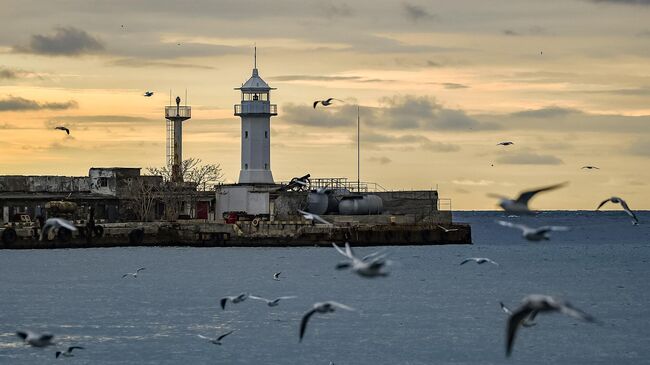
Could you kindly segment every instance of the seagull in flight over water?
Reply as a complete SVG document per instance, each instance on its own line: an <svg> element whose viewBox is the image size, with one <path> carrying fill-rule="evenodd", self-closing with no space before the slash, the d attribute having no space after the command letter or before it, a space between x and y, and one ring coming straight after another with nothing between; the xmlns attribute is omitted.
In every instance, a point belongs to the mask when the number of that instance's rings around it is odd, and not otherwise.
<svg viewBox="0 0 650 365"><path fill-rule="evenodd" d="M570 303L545 295L533 294L524 298L521 305L513 311L508 320L507 325L507 333L506 356L510 356L514 342L515 336L518 329L526 319L531 317L534 313L557 312L565 314L574 318L589 322L596 322L595 318L588 314L574 307Z"/></svg>
<svg viewBox="0 0 650 365"><path fill-rule="evenodd" d="M221 340L227 336L234 332L234 330L232 330L228 332L222 335L221 335L215 339L204 336L199 334L198 337L209 340L212 344L218 345L222 345Z"/></svg>
<svg viewBox="0 0 650 365"><path fill-rule="evenodd" d="M500 265L496 262L488 258L481 258L475 257L471 257L463 260L460 264L461 265L463 265L468 262L473 261L480 265L480 264L489 263L499 266Z"/></svg>
<svg viewBox="0 0 650 365"><path fill-rule="evenodd" d="M71 346L70 348L69 346L65 352L59 351L56 352L55 355L56 358L59 358L59 356L69 357L73 357L72 351L75 349L84 349L84 347L78 346Z"/></svg>
<svg viewBox="0 0 650 365"><path fill-rule="evenodd" d="M334 243L332 243L333 247L342 255L349 260L338 264L337 263L336 269L341 270L339 269L351 268L352 271L363 277L370 278L384 276L388 276L388 272L382 270L391 262L386 259L386 254L373 253L360 259L354 255L348 243L346 241L344 251Z"/></svg>
<svg viewBox="0 0 650 365"><path fill-rule="evenodd" d="M456 228L446 228L440 225L437 226L440 228L446 233L458 231L458 229Z"/></svg>
<svg viewBox="0 0 650 365"><path fill-rule="evenodd" d="M316 313L321 313L321 314L334 312L336 308L338 308L350 311L354 311L354 309L350 307L340 303L333 301L328 301L314 304L311 310L307 311L303 316L301 321L300 328L299 342L301 342L305 332L307 324L310 318Z"/></svg>
<svg viewBox="0 0 650 365"><path fill-rule="evenodd" d="M282 296L272 300L261 297L250 295L249 298L251 299L263 301L270 307L274 307L278 305L281 300L283 300L297 298L296 296Z"/></svg>
<svg viewBox="0 0 650 365"><path fill-rule="evenodd" d="M131 273L127 273L123 274L122 278L124 278L130 275L134 278L137 278L138 273L146 269L145 267L140 267L142 268L138 268L135 272Z"/></svg>
<svg viewBox="0 0 650 365"><path fill-rule="evenodd" d="M273 279L277 281L280 281L279 275L280 277L281 272L277 272L273 274Z"/></svg>
<svg viewBox="0 0 650 365"><path fill-rule="evenodd" d="M220 304L223 310L225 310L226 304L229 300L234 304L236 304L244 301L249 297L249 293L242 293L236 296L228 296L220 299Z"/></svg>
<svg viewBox="0 0 650 365"><path fill-rule="evenodd" d="M68 136L70 134L70 130L66 127L62 126L58 126L54 128L57 130L61 130L66 132Z"/></svg>
<svg viewBox="0 0 650 365"><path fill-rule="evenodd" d="M27 344L34 347L45 347L53 345L52 338L53 340L54 335L50 334L37 334L30 331L17 331L16 334L19 337Z"/></svg>
<svg viewBox="0 0 650 365"><path fill-rule="evenodd" d="M316 107L319 103L323 105L323 106L327 106L331 105L333 100L334 100L342 102L344 101L337 99L333 98L329 98L325 100L317 100L313 102L313 108L315 109Z"/></svg>
<svg viewBox="0 0 650 365"><path fill-rule="evenodd" d="M554 231L568 231L570 228L563 226L543 226L536 228L529 227L523 224L516 224L504 221L497 220L496 223L506 227L520 229L524 238L530 241L534 241L535 242L545 240L550 240L549 232Z"/></svg>
<svg viewBox="0 0 650 365"><path fill-rule="evenodd" d="M598 211L600 208L608 202L611 202L615 204L620 204L626 213L631 217L633 221L632 222L633 225L638 225L638 219L634 213L630 209L626 202L622 198L618 197L612 197L605 200L600 203L596 210Z"/></svg>
<svg viewBox="0 0 650 365"><path fill-rule="evenodd" d="M564 186L568 183L562 183L554 185L529 191L522 192L517 198L513 200L506 197L495 194L487 194L491 197L495 197L500 199L499 205L506 213L513 214L533 214L528 207L528 203L530 199L538 193L553 190Z"/></svg>
<svg viewBox="0 0 650 365"><path fill-rule="evenodd" d="M322 224L329 225L331 226L332 224L318 215L301 210L298 210L299 213L303 215L303 217L307 220L316 221Z"/></svg>

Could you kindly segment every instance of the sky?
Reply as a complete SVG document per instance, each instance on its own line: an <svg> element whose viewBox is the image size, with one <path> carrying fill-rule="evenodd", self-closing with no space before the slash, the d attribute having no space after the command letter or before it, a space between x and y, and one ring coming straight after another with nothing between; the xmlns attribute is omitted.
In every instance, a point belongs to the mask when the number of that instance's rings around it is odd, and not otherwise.
<svg viewBox="0 0 650 365"><path fill-rule="evenodd" d="M157 167L165 164L165 109L171 93L187 99L194 117L184 125L184 156L222 165L227 182L237 182L240 165L240 120L232 113L241 96L236 89L251 76L255 44L260 75L273 87L271 102L278 105L278 115L271 120L271 166L276 182L309 173L314 177L346 177L356 181L356 109L359 105L361 124L361 180L397 190L436 188L458 210L496 209L496 202L488 193L516 196L522 190L569 181L567 187L535 197L531 204L536 209L594 209L600 201L613 195L625 198L633 210L650 208L650 0L582 0L336 1L98 0L22 1L4 0L0 17L0 174L59 175L85 176L90 167ZM343 100L326 108L312 108L312 101L332 97ZM71 128L70 136L53 128L60 124ZM514 141L511 147L496 146L500 141ZM147 89L155 92L151 99L141 96ZM586 165L599 166L599 170L580 169Z"/></svg>

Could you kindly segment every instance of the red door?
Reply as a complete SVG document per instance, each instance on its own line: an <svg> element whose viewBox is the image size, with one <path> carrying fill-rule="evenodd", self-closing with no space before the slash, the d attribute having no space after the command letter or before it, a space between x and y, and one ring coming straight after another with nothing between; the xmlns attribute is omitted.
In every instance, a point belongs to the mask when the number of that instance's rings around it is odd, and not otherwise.
<svg viewBox="0 0 650 365"><path fill-rule="evenodd" d="M196 205L196 218L199 219L208 219L209 206L209 202L199 201Z"/></svg>

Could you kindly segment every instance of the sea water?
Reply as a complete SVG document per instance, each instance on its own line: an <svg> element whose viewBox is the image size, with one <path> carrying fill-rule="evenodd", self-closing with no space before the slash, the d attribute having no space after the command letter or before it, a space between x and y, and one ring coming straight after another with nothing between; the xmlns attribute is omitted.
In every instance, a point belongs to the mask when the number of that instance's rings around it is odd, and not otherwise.
<svg viewBox="0 0 650 365"><path fill-rule="evenodd" d="M473 245L385 247L367 247L355 249L360 256L384 248L392 261L388 278L366 279L333 267L343 258L332 248L127 248L0 251L0 364L44 364L55 360L55 352L73 345L86 347L74 352L75 357L57 360L75 364L309 364L511 364L650 364L650 212L639 212L640 225L634 227L622 211L603 212L545 212L534 217L507 217L501 212L454 212L454 220L472 223ZM500 310L499 301L515 308L524 296L535 293L555 295L599 319L600 324L585 323L559 314L539 315L536 327L520 329L511 358L505 358L505 330L507 315ZM517 230L495 224L497 219L532 225L564 225L572 228L567 232L552 232L552 240L533 244L524 240ZM298 340L300 318L315 302L336 300L357 310L313 315L301 344ZM220 309L219 298L246 292L269 298L297 295L273 308L252 299ZM15 334L18 329L54 334L55 346L36 349L23 344ZM501 265L459 264L465 257L489 257ZM214 337L234 329L219 347L197 336ZM137 278L121 276L144 266ZM273 272L282 272L279 281L273 280Z"/></svg>

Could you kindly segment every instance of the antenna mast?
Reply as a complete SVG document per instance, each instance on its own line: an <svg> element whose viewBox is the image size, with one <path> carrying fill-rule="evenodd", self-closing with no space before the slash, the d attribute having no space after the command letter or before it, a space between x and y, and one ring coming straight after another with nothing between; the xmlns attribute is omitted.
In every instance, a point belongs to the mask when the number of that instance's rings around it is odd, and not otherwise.
<svg viewBox="0 0 650 365"><path fill-rule="evenodd" d="M357 105L357 163L357 188L359 194L360 192L360 122L359 109L359 105Z"/></svg>

